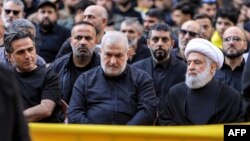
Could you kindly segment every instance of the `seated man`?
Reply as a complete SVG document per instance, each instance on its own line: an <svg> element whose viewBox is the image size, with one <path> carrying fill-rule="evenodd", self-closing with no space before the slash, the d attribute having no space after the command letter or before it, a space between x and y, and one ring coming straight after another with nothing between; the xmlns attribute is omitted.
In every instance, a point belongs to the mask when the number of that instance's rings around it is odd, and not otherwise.
<svg viewBox="0 0 250 141"><path fill-rule="evenodd" d="M224 123L237 122L242 121L242 105L241 96L239 92L225 84L220 82L213 79L214 74L216 69L220 69L222 66L224 57L221 51L215 46L210 42L204 39L198 38L192 40L188 43L185 51L185 55L187 59L187 69L186 78L185 82L182 82L173 86L170 90L165 101L165 105L161 111L159 120L161 125L179 125L202 124L213 124Z"/></svg>
<svg viewBox="0 0 250 141"><path fill-rule="evenodd" d="M74 85L71 98L68 109L68 115L69 123L98 124L132 125L153 125L156 117L156 96L154 91L153 80L148 74L127 64L128 54L127 56L128 48L128 39L123 33L116 31L111 31L104 34L101 44L101 65L81 74L76 81Z"/></svg>
<svg viewBox="0 0 250 141"><path fill-rule="evenodd" d="M70 100L72 93L72 89L76 79L77 79L80 74L93 68L100 65L100 59L99 55L95 52L94 51L96 43L96 31L92 24L91 24L87 22L79 22L74 25L72 29L71 34L70 42L72 49L72 53L67 54L62 57L55 60L49 67L57 73L58 73L61 85L62 95L63 100L68 104Z"/></svg>
<svg viewBox="0 0 250 141"><path fill-rule="evenodd" d="M35 38L36 45L37 44L41 42L35 37L37 37L34 25L29 21L25 19L17 19L10 23L9 28L8 26L7 31L8 33L6 35L14 32L18 32L20 30L24 30L31 33ZM0 50L0 63L7 66L11 68L12 66L11 62L8 61L10 61L8 57L4 47L1 47ZM46 63L44 59L38 55L37 54L37 58L36 65L40 67L45 67L46 65Z"/></svg>
<svg viewBox="0 0 250 141"><path fill-rule="evenodd" d="M60 93L61 95L59 84L59 80L57 76L49 69L45 67L38 67L36 64L37 57L34 38L30 33L23 31L19 31L8 35L5 39L5 47L8 57L10 61L14 67L14 74L18 82L19 90L22 97L23 114L29 122L57 122L57 109L60 99Z"/></svg>

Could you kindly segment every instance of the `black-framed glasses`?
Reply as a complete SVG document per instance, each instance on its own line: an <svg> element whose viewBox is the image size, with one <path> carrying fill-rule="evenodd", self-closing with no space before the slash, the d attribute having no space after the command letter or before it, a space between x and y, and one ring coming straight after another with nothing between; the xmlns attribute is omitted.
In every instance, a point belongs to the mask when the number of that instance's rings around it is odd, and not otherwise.
<svg viewBox="0 0 250 141"><path fill-rule="evenodd" d="M11 12L16 16L21 12L17 10L4 9L5 12L8 16Z"/></svg>
<svg viewBox="0 0 250 141"><path fill-rule="evenodd" d="M184 35L188 34L192 37L196 37L200 34L195 32L184 30L185 29L180 29L179 33L180 31L180 34Z"/></svg>
<svg viewBox="0 0 250 141"><path fill-rule="evenodd" d="M241 38L237 36L231 36L233 37L229 37L223 38L223 42L229 43L230 41L235 42L246 41Z"/></svg>

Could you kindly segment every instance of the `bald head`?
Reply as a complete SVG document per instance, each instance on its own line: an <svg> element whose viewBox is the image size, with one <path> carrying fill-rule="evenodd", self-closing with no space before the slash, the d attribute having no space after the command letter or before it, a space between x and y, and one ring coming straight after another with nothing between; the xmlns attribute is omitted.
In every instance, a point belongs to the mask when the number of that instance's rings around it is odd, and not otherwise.
<svg viewBox="0 0 250 141"><path fill-rule="evenodd" d="M225 30L225 32L223 34L223 43L222 50L226 58L226 64L228 59L238 59L236 58L242 59L243 57L243 55L247 48L247 44L246 37L244 30L236 26L232 26Z"/></svg>
<svg viewBox="0 0 250 141"><path fill-rule="evenodd" d="M192 30L193 32L200 33L201 28L200 27L200 26L197 22L193 20L189 20L189 21L184 22L181 27L182 30L183 28Z"/></svg>
<svg viewBox="0 0 250 141"><path fill-rule="evenodd" d="M107 26L108 18L108 14L105 8L101 6L97 5L90 5L92 6L88 6L85 10L83 14L83 21L89 22L89 23L93 24L97 32L97 35L103 34L104 32L105 27Z"/></svg>
<svg viewBox="0 0 250 141"><path fill-rule="evenodd" d="M92 6L88 6L85 10L87 12L94 12L92 13L96 14L97 17L108 19L108 15L107 11L104 7L97 5L90 5Z"/></svg>
<svg viewBox="0 0 250 141"><path fill-rule="evenodd" d="M183 23L179 32L179 36L178 37L179 41L178 43L180 50L184 51L186 47L186 46L190 40L196 38L200 37L201 28L199 24L195 21L194 20L190 20L188 21L187 21ZM181 54L182 56L185 54Z"/></svg>
<svg viewBox="0 0 250 141"><path fill-rule="evenodd" d="M230 34L236 35L239 36L244 40L246 40L246 36L245 31L241 28L237 26L231 26L233 27L228 27L230 28L226 29L223 35L223 37L228 36Z"/></svg>

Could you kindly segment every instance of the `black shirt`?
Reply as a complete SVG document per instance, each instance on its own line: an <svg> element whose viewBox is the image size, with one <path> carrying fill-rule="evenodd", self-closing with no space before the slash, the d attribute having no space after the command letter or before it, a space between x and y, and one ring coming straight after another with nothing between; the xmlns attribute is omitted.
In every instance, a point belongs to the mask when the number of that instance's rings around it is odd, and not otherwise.
<svg viewBox="0 0 250 141"><path fill-rule="evenodd" d="M72 96L68 109L68 118L70 123L98 124L133 125L153 125L156 115L156 98L153 86L153 80L149 75L142 71L131 66L127 65L127 66L123 73L116 77L107 77L100 66L95 68L80 75L76 81L74 85Z"/></svg>
<svg viewBox="0 0 250 141"><path fill-rule="evenodd" d="M201 88L195 89L191 89L186 86L185 82L182 82L173 86L170 90L165 100L163 109L159 115L159 121L160 125L182 125L205 124L218 124L235 122L239 122L243 121L243 116L241 96L239 92L225 84L220 82L216 80L211 80L211 82Z"/></svg>
<svg viewBox="0 0 250 141"><path fill-rule="evenodd" d="M237 66L233 71L228 65L224 63L221 69L216 71L214 78L226 84L239 91L240 92L241 92L242 86L242 76L244 68L245 63L244 60L243 60L240 66Z"/></svg>
<svg viewBox="0 0 250 141"><path fill-rule="evenodd" d="M49 99L53 101L57 104L61 103L60 102L61 90L60 92L59 80L55 73L50 69L37 67L36 69L30 72L24 73L17 72L14 68L15 75L18 82L19 87L21 96L22 96L23 110L33 107L40 104L42 99ZM57 122L56 112L59 112L55 110L53 114L50 118L47 118L40 121L42 122ZM59 105L57 105L57 108L59 108Z"/></svg>
<svg viewBox="0 0 250 141"><path fill-rule="evenodd" d="M51 63L55 58L59 50L62 45L67 39L69 36L70 38L70 31L67 29L59 25L56 25L51 31L43 32L40 26L37 25L36 27L36 31L40 34L41 41L41 45L39 45L37 46L39 50L39 54L46 62L47 63Z"/></svg>

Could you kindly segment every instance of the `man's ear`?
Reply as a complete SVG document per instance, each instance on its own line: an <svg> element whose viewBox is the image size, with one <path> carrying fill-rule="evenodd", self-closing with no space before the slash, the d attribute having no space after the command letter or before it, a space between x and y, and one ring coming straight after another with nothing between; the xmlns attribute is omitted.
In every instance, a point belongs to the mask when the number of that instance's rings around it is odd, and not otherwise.
<svg viewBox="0 0 250 141"><path fill-rule="evenodd" d="M13 58L11 57L11 53L7 53L7 59L11 64L13 62Z"/></svg>
<svg viewBox="0 0 250 141"><path fill-rule="evenodd" d="M106 18L102 18L102 24L107 25L108 24L108 20Z"/></svg>
<svg viewBox="0 0 250 141"><path fill-rule="evenodd" d="M175 40L173 38L172 41L171 48L172 50L175 44Z"/></svg>
<svg viewBox="0 0 250 141"><path fill-rule="evenodd" d="M217 66L215 62L214 61L211 65L210 71L213 75L216 70Z"/></svg>
<svg viewBox="0 0 250 141"><path fill-rule="evenodd" d="M150 39L147 39L147 45L149 49L150 47Z"/></svg>

